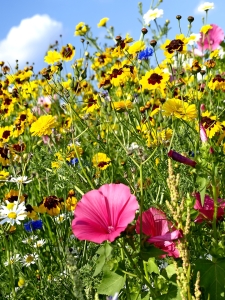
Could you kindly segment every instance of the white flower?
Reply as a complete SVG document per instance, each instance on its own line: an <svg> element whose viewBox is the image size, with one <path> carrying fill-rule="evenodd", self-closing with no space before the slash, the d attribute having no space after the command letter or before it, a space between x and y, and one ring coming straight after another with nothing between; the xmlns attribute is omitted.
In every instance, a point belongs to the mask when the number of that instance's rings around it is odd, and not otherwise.
<svg viewBox="0 0 225 300"><path fill-rule="evenodd" d="M60 224L61 223L65 221L65 220L69 218L69 216L67 216L63 213L61 214L56 217L55 218L56 223Z"/></svg>
<svg viewBox="0 0 225 300"><path fill-rule="evenodd" d="M16 224L20 224L20 221L25 219L27 215L25 203L23 202L19 204L18 205L18 201L14 201L13 203L10 203L7 199L6 202L7 205L1 205L0 208L0 225L4 224L5 223L9 223L13 226L16 222Z"/></svg>
<svg viewBox="0 0 225 300"><path fill-rule="evenodd" d="M39 248L43 246L46 242L44 239L43 239L36 241L34 244L34 248Z"/></svg>
<svg viewBox="0 0 225 300"><path fill-rule="evenodd" d="M38 236L34 235L30 236L30 237L23 240L21 241L25 244L30 244L38 238Z"/></svg>
<svg viewBox="0 0 225 300"><path fill-rule="evenodd" d="M206 2L202 4L198 7L198 11L203 12L201 11L206 11L210 9L214 9L214 3L212 2Z"/></svg>
<svg viewBox="0 0 225 300"><path fill-rule="evenodd" d="M149 24L150 22L151 21L156 19L157 18L162 17L164 12L162 11L164 10L160 9L157 8L153 10L151 9L146 13L143 15L143 17L145 24Z"/></svg>
<svg viewBox="0 0 225 300"><path fill-rule="evenodd" d="M6 180L0 180L1 181L16 183L26 183L24 184L31 182L32 180L33 179L27 180L28 177L26 176L20 176L18 177L11 177L10 179Z"/></svg>
<svg viewBox="0 0 225 300"><path fill-rule="evenodd" d="M19 261L20 259L20 255L18 254L15 255L10 257L10 263L9 261L4 262L4 265L7 266L9 265L9 262L11 265Z"/></svg>
<svg viewBox="0 0 225 300"><path fill-rule="evenodd" d="M31 265L31 264L35 264L38 259L38 254L34 253L32 254L26 254L23 259L22 262L23 262L23 266L27 266L27 267Z"/></svg>
<svg viewBox="0 0 225 300"><path fill-rule="evenodd" d="M192 33L189 38L191 39L189 40L188 45L192 45L190 46L194 45L194 43L199 41L201 37L201 34L200 33L194 34L196 33Z"/></svg>

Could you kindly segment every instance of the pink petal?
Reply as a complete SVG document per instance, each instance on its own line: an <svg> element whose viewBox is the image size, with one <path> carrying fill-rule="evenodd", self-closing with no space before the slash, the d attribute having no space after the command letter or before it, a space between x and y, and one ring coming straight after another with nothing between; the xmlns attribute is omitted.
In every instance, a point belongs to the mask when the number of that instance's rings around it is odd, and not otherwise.
<svg viewBox="0 0 225 300"><path fill-rule="evenodd" d="M148 239L148 242L152 243L157 242L166 241L170 241L175 240L181 237L182 237L182 235L180 231L178 230L174 230L174 231L166 233L166 234L158 236L150 237L152 238Z"/></svg>
<svg viewBox="0 0 225 300"><path fill-rule="evenodd" d="M108 240L111 242L115 240L120 234L134 218L136 209L138 209L138 203L135 196L130 193L130 189L126 186L122 184L105 184L98 190L93 190L85 194L77 205L75 212L75 218L72 223L72 229L75 236L81 240L86 240L98 243Z"/></svg>

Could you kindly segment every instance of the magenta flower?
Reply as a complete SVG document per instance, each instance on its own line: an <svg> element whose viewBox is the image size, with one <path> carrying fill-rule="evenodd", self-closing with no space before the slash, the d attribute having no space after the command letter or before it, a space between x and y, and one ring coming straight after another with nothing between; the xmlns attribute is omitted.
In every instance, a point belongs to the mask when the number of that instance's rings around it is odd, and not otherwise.
<svg viewBox="0 0 225 300"><path fill-rule="evenodd" d="M184 164L187 165L194 167L195 167L197 163L194 161L184 156L183 156L175 151L174 150L170 150L168 153L168 156L172 158L172 159L176 161Z"/></svg>
<svg viewBox="0 0 225 300"><path fill-rule="evenodd" d="M224 33L222 29L218 26L214 24L210 24L213 28L209 30L206 34L200 33L201 35L200 39L197 43L198 45L198 49L202 51L205 50L215 50L219 47L220 43L224 40Z"/></svg>
<svg viewBox="0 0 225 300"><path fill-rule="evenodd" d="M168 221L165 214L161 211L155 208L151 208L142 213L142 232L149 237L146 241L154 244L154 246L168 253L168 256L179 257L179 252L175 246L174 240L176 240L182 236L181 232L175 229L170 221ZM140 234L140 216L136 223L136 232Z"/></svg>
<svg viewBox="0 0 225 300"><path fill-rule="evenodd" d="M206 143L208 139L205 129L201 123L200 126L200 136L202 143Z"/></svg>
<svg viewBox="0 0 225 300"><path fill-rule="evenodd" d="M97 243L101 243L107 240L112 242L119 236L121 232L125 230L128 224L134 220L135 212L139 207L135 196L130 193L130 188L123 184L105 184L97 190L92 190L85 194L77 205L74 213L75 217L72 223L72 229L75 236L80 240L86 240Z"/></svg>
<svg viewBox="0 0 225 300"><path fill-rule="evenodd" d="M194 210L195 209L199 211L199 214L195 220L195 222L200 223L204 221L211 221L213 220L214 208L214 200L209 197L211 196L205 195L204 204L202 207L200 196L200 193L195 193L196 201L194 206ZM218 206L217 219L222 219L224 215L225 201L225 200L221 199L218 199Z"/></svg>

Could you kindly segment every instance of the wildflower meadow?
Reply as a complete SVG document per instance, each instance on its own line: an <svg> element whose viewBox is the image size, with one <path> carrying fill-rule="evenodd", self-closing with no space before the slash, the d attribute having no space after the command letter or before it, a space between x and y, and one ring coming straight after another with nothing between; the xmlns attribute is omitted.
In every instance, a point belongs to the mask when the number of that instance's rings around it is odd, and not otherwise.
<svg viewBox="0 0 225 300"><path fill-rule="evenodd" d="M215 3L205 2L198 8L205 13L199 31L193 32L194 17L190 16L185 20L187 25L184 30L180 23L182 15L173 15L177 22L177 35L171 37L169 20L163 20L163 1L152 1L149 11L143 11L141 2L137 6L137 14L140 20L140 39L134 39L131 35L119 36L107 17L102 18L97 25L105 30L107 44L100 45L92 33L91 27L83 22L74 25L75 31L70 43L62 46L57 42L49 48L43 58L46 66L36 74L29 63L21 70L19 62L13 67L0 60L0 265L0 299L59 300L123 300L216 300L225 299L225 222L224 218L225 200L225 53L224 32L210 16ZM80 54L73 45L73 39L79 40L82 50Z"/></svg>

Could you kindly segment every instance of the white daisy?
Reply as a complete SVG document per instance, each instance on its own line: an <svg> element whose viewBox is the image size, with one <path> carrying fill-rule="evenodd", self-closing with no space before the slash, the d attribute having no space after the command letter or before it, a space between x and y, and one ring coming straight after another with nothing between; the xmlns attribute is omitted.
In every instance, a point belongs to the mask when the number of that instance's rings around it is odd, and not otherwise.
<svg viewBox="0 0 225 300"><path fill-rule="evenodd" d="M206 11L210 9L214 9L214 3L212 2L205 2L198 7L198 11L203 12L201 11Z"/></svg>
<svg viewBox="0 0 225 300"><path fill-rule="evenodd" d="M11 256L9 261L4 262L4 265L7 266L10 264L12 265L13 264L19 261L20 260L20 256L21 255L17 254L13 256Z"/></svg>
<svg viewBox="0 0 225 300"><path fill-rule="evenodd" d="M43 239L36 241L33 246L35 247L33 248L39 248L43 246L43 245L47 242Z"/></svg>
<svg viewBox="0 0 225 300"><path fill-rule="evenodd" d="M26 254L23 259L22 261L23 265L24 266L28 267L29 266L32 264L35 264L38 259L38 254L34 253L32 254Z"/></svg>
<svg viewBox="0 0 225 300"><path fill-rule="evenodd" d="M35 241L38 237L39 236L34 235L32 236L31 236L21 241L25 244L30 244Z"/></svg>
<svg viewBox="0 0 225 300"><path fill-rule="evenodd" d="M159 9L157 8L153 10L151 9L144 14L143 17L145 24L149 24L150 22L151 21L163 16L163 12L164 13L162 9Z"/></svg>
<svg viewBox="0 0 225 300"><path fill-rule="evenodd" d="M65 221L65 220L69 218L66 214L63 213L61 214L56 217L55 218L56 223L60 224L61 223Z"/></svg>
<svg viewBox="0 0 225 300"><path fill-rule="evenodd" d="M25 203L23 202L19 204L18 205L18 201L14 201L13 203L10 203L7 199L6 202L7 205L1 205L0 208L0 225L4 224L5 223L9 223L13 226L16 222L16 224L20 224L21 223L20 221L25 219L27 215Z"/></svg>
<svg viewBox="0 0 225 300"><path fill-rule="evenodd" d="M32 179L28 180L27 181L28 177L26 176L21 176L17 177L11 177L10 179L6 180L0 180L1 181L7 182L18 183L24 183L26 184L32 181Z"/></svg>

